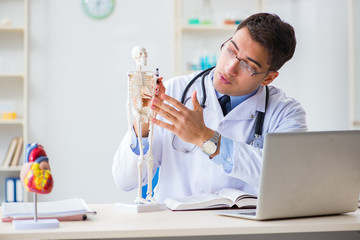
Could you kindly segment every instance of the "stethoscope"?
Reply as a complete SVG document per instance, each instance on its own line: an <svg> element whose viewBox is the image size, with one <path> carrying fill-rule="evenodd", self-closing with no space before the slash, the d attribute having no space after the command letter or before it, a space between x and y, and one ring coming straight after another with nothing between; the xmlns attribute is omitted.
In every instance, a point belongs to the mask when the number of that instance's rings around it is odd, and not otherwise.
<svg viewBox="0 0 360 240"><path fill-rule="evenodd" d="M267 109L269 96L269 90L267 85L266 88L265 111L265 112L258 112L256 119L254 135L254 139L249 143L255 147L260 148L264 147L263 146L263 139L261 138L263 129L263 126L265 115ZM190 88L194 83L195 81L201 77L201 86L203 94L203 96L201 104L200 104L203 109L206 107L205 104L207 98L205 86L205 79L208 75L215 67L216 66L214 66L203 71L198 74L188 83L183 92L181 99L181 103L185 105L185 104L188 99L185 99L188 92ZM189 153L193 152L196 148L195 144L192 149L180 148L176 148L174 145L175 138L175 134L174 133L172 140L172 146L174 150L185 153Z"/></svg>

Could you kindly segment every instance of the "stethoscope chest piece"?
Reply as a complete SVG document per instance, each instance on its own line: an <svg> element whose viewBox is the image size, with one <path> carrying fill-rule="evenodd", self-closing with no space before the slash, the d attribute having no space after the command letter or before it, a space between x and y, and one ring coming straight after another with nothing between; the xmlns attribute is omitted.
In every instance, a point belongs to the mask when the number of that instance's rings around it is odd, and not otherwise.
<svg viewBox="0 0 360 240"><path fill-rule="evenodd" d="M263 146L263 142L264 142L262 138L260 138L262 137L257 135L251 143L251 145L252 145L257 148L261 148L262 150Z"/></svg>

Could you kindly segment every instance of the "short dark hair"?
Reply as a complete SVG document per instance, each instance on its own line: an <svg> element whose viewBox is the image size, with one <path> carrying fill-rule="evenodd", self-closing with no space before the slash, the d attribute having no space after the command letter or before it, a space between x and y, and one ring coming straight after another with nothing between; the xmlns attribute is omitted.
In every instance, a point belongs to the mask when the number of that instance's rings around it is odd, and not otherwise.
<svg viewBox="0 0 360 240"><path fill-rule="evenodd" d="M253 40L261 44L268 52L269 58L268 62L270 71L276 71L280 69L284 64L286 62L291 59L294 53L296 45L296 40L294 28L289 24L281 20L278 16L274 14L264 13L259 13L251 16L246 19L239 24L236 31L237 31L244 27L247 27Z"/></svg>

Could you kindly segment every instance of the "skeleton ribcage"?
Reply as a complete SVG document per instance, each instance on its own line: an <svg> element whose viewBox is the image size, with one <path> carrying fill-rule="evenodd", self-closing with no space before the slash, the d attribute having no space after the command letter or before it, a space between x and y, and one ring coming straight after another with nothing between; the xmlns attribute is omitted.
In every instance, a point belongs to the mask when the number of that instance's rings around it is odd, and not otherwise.
<svg viewBox="0 0 360 240"><path fill-rule="evenodd" d="M130 77L129 88L130 99L135 101L134 106L137 110L141 110L143 108L141 99L152 99L155 93L155 77L154 79L155 74L151 72L135 71L137 72L133 72L129 73Z"/></svg>

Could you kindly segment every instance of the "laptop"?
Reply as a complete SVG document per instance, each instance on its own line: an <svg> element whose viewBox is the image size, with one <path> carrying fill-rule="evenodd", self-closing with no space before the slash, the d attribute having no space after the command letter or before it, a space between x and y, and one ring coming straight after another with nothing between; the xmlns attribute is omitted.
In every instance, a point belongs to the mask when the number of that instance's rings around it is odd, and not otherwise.
<svg viewBox="0 0 360 240"><path fill-rule="evenodd" d="M252 210L228 210L218 213L221 215L259 220L339 214L355 211L358 207L360 187L360 130L348 131L304 132L282 133L271 133L266 135L264 149L257 208Z"/></svg>

